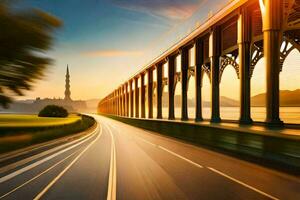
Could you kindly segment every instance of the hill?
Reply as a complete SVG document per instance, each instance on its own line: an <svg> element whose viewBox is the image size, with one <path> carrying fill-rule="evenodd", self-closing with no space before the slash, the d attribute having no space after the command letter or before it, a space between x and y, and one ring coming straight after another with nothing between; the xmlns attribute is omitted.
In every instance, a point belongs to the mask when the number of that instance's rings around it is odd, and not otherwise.
<svg viewBox="0 0 300 200"><path fill-rule="evenodd" d="M293 91L287 90L281 90L280 93L280 105L283 106L287 107L291 107L295 106L296 107L300 106L300 89L298 89ZM254 106L265 106L266 99L265 101L266 95L267 94L263 93L252 97L251 100L251 105Z"/></svg>

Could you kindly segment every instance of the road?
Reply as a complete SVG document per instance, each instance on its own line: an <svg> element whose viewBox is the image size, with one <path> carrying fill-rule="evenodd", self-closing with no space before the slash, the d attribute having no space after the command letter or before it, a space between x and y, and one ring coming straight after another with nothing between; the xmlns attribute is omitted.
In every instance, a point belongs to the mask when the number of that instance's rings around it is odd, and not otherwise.
<svg viewBox="0 0 300 200"><path fill-rule="evenodd" d="M251 163L203 148L194 146L171 138L137 128L100 116L94 116L99 124L95 131L79 139L69 142L38 152L34 156L32 152L27 155L16 156L11 163L5 162L4 166L0 166L0 199L110 199L127 199L131 200L162 199L245 199L249 200L258 199L300 199L300 178L279 172Z"/></svg>

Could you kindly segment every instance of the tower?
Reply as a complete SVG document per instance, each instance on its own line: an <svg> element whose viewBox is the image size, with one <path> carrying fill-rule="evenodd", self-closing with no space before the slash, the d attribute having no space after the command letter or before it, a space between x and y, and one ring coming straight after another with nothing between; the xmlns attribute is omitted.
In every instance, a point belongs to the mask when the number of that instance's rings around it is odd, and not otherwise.
<svg viewBox="0 0 300 200"><path fill-rule="evenodd" d="M71 97L70 84L70 78L68 64L67 67L66 75L65 84L65 96L64 100L69 101L71 101Z"/></svg>

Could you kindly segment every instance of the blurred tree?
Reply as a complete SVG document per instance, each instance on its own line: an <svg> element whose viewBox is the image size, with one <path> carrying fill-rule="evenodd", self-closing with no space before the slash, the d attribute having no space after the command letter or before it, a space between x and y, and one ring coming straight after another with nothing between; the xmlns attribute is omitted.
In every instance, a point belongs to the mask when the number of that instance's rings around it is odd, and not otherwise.
<svg viewBox="0 0 300 200"><path fill-rule="evenodd" d="M0 106L7 107L12 100L14 95L22 96L25 90L30 90L36 80L43 78L46 68L52 61L51 59L46 57L45 52L50 49L53 41L53 31L57 28L61 26L60 20L40 10L33 9L23 10L11 9L12 4L5 0L0 0L0 79Z"/></svg>

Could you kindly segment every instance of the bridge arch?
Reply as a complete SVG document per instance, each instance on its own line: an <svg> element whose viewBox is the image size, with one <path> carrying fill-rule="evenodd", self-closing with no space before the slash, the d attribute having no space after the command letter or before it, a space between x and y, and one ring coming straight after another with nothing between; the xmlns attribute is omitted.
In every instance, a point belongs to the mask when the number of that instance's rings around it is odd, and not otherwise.
<svg viewBox="0 0 300 200"><path fill-rule="evenodd" d="M219 82L221 83L222 76L225 69L225 68L229 66L234 68L235 71L238 79L239 79L239 66L237 62L238 58L239 57L234 57L230 55L226 55L226 56L221 57L221 62L219 72Z"/></svg>

